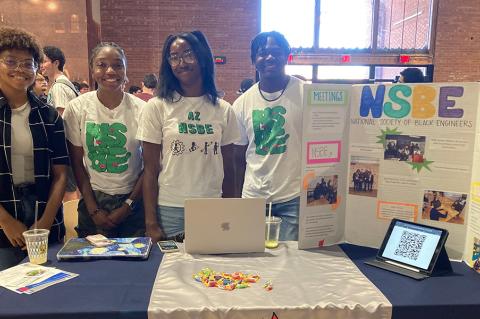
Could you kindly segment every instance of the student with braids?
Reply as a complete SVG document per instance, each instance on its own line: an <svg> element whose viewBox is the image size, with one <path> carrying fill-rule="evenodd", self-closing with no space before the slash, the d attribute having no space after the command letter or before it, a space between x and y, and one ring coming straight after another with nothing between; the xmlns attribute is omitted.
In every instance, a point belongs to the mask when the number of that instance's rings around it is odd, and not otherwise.
<svg viewBox="0 0 480 319"><path fill-rule="evenodd" d="M64 117L68 142L72 164L78 186L83 198L79 201L78 210L79 214L77 232L80 237L100 233L108 237L132 237L144 235L144 221L143 208L140 200L142 183L142 161L140 143L136 138L140 110L146 102L130 94L123 92L122 88L126 78L127 61L123 49L114 43L104 42L93 49L90 62L91 71L98 86L97 90L86 93L71 101L65 110Z"/></svg>

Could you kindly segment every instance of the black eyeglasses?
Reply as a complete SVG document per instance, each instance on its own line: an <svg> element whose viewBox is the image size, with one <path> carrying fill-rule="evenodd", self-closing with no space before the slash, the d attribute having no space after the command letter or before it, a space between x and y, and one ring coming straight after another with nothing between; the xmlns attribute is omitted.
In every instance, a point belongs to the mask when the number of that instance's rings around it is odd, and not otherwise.
<svg viewBox="0 0 480 319"><path fill-rule="evenodd" d="M167 58L169 62L172 67L178 66L181 62L182 61L185 63L190 64L195 62L196 58L195 54L192 50L188 50L178 55L171 55Z"/></svg>
<svg viewBox="0 0 480 319"><path fill-rule="evenodd" d="M19 67L27 71L36 72L38 69L38 64L36 61L32 60L26 60L20 61L11 57L7 57L5 58L0 58L0 61L10 70L15 70Z"/></svg>

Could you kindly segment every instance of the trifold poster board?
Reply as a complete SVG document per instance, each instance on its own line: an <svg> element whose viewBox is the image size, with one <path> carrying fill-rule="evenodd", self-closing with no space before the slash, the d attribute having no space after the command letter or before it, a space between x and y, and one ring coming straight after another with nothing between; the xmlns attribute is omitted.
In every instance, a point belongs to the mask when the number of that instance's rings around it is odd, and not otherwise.
<svg viewBox="0 0 480 319"><path fill-rule="evenodd" d="M397 218L447 229L450 233L446 247L450 258L463 259L472 266L480 254L480 83L424 83L418 84L338 85L328 84L305 84L304 89L304 123L302 165L303 181L300 205L299 248L311 248L345 241L366 246L379 247L392 218ZM423 244L422 237L414 234L406 234L398 253L410 254L419 245Z"/></svg>

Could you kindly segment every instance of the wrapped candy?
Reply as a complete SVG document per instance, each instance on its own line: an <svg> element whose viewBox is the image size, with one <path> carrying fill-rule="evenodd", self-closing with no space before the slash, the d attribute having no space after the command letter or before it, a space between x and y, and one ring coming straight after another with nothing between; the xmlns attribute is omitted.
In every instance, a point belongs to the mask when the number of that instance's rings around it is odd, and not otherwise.
<svg viewBox="0 0 480 319"><path fill-rule="evenodd" d="M264 288L266 289L264 290L271 291L273 289L273 285L272 285L271 281L266 281L263 287Z"/></svg>
<svg viewBox="0 0 480 319"><path fill-rule="evenodd" d="M223 290L232 291L236 289L242 289L250 287L250 283L255 283L261 278L258 275L248 274L240 272L226 273L218 273L209 268L205 268L193 275L194 280L203 283L207 287L216 287Z"/></svg>

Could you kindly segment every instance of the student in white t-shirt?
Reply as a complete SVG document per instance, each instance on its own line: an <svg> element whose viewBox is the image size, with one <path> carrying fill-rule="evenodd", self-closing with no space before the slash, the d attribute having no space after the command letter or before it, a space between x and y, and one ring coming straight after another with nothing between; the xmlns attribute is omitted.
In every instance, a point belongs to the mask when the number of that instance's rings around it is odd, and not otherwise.
<svg viewBox="0 0 480 319"><path fill-rule="evenodd" d="M80 237L100 233L108 237L132 237L144 235L144 216L141 202L142 170L143 163L141 154L140 141L136 139L140 111L146 102L130 94L123 92L122 87L125 82L127 61L123 50L115 43L103 42L93 49L90 62L91 71L98 86L97 90L83 94L70 102L64 113L64 119L72 164L76 179L83 198L79 201L78 210L79 215L77 231Z"/></svg>
<svg viewBox="0 0 480 319"><path fill-rule="evenodd" d="M44 55L43 62L41 66L41 70L43 75L48 77L51 86L47 96L47 103L55 107L61 116L68 103L79 95L79 93L64 73L64 68L66 61L65 55L60 48L53 46L44 46L43 51ZM63 200L66 201L77 199L79 196L71 167L67 168L67 181L66 192Z"/></svg>
<svg viewBox="0 0 480 319"><path fill-rule="evenodd" d="M236 180L237 190L242 189L242 198L261 197L272 203L272 215L282 217L280 233L280 240L298 240L298 218L300 187L302 120L302 81L285 73L285 69L290 51L290 47L284 36L276 31L259 33L253 40L251 46L251 60L259 74L260 81L252 86L234 102L233 107L240 126L241 140L235 148L236 168L237 175Z"/></svg>
<svg viewBox="0 0 480 319"><path fill-rule="evenodd" d="M145 171L143 188L146 224L146 235L151 237L156 241L166 238L182 240L184 232L184 200L190 198L209 198L222 196L222 182L224 197L233 196L233 170L231 154L233 143L239 139L238 125L233 111L228 103L219 99L214 80L214 65L211 50L204 35L199 30L169 36L166 40L163 48L158 95L148 101L142 112L137 138L142 141Z"/></svg>

